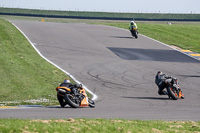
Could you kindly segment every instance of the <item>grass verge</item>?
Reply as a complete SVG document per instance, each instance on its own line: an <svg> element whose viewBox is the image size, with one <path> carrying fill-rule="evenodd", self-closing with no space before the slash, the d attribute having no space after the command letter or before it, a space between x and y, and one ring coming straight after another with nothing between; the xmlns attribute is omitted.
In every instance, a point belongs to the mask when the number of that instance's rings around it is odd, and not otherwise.
<svg viewBox="0 0 200 133"><path fill-rule="evenodd" d="M5 133L15 132L19 133L22 132L27 133L32 132L45 133L43 132L54 133L64 133L68 132L79 133L79 132L86 133L95 133L99 132L112 133L175 133L173 132L180 133L184 132L187 133L199 133L200 131L200 122L188 121L149 121L131 120L109 119L75 119L69 118L71 119L47 120L32 120L10 119L0 119L0 132Z"/></svg>

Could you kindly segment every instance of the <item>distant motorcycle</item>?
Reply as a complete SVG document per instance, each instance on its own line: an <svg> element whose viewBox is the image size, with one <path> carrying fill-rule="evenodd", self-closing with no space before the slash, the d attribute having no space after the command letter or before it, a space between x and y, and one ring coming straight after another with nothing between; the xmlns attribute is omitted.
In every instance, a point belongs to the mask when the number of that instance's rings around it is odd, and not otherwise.
<svg viewBox="0 0 200 133"><path fill-rule="evenodd" d="M90 106L88 107L94 108L95 106L95 104L93 100L88 97L85 90L82 86L82 84L78 89L77 87L78 95L73 94L70 88L69 88L65 86L60 86L56 88L57 94L57 98L61 106L62 107L63 107L68 104L70 107L75 108L81 107L85 107Z"/></svg>
<svg viewBox="0 0 200 133"><path fill-rule="evenodd" d="M173 98L171 99L176 100L180 98L184 99L184 94L182 94L182 91L179 84L177 79L175 80L174 80L171 78L167 79L166 78L165 82L167 86L166 88L168 93L169 98Z"/></svg>
<svg viewBox="0 0 200 133"><path fill-rule="evenodd" d="M136 26L132 26L130 31L131 31L132 36L136 38L137 40L138 36L138 32Z"/></svg>

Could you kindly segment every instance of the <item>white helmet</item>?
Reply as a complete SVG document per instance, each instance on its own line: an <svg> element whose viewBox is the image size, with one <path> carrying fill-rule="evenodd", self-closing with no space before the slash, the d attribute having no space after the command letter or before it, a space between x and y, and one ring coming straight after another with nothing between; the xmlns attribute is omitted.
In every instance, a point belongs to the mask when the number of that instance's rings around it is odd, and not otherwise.
<svg viewBox="0 0 200 133"><path fill-rule="evenodd" d="M134 24L134 21L131 21L131 24Z"/></svg>
<svg viewBox="0 0 200 133"><path fill-rule="evenodd" d="M69 79L65 79L64 82L65 83L71 83Z"/></svg>

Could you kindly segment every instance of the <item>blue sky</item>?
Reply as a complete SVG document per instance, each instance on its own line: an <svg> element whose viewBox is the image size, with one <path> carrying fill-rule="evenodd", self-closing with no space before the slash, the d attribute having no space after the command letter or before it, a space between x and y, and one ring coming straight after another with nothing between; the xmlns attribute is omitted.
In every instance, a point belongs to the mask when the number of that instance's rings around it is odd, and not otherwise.
<svg viewBox="0 0 200 133"><path fill-rule="evenodd" d="M39 9L54 10L61 10L82 11L95 11L114 12L134 12L139 13L137 12L148 13L199 13L200 15L200 0L0 0L0 5L1 7L22 8Z"/></svg>

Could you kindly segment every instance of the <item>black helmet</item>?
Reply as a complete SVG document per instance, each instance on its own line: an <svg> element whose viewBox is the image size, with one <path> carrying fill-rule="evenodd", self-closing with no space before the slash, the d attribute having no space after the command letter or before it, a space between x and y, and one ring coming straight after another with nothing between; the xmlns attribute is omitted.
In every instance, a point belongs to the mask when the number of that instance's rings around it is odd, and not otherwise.
<svg viewBox="0 0 200 133"><path fill-rule="evenodd" d="M162 73L163 72L159 71L156 73L161 75Z"/></svg>

